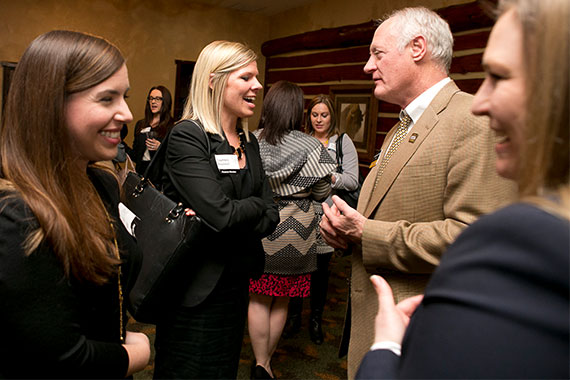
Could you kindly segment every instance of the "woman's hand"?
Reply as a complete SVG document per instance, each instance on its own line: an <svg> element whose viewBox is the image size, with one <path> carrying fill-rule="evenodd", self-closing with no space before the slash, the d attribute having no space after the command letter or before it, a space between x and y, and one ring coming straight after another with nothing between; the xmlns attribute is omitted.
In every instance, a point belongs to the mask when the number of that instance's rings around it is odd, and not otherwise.
<svg viewBox="0 0 570 380"><path fill-rule="evenodd" d="M411 316L423 299L423 295L418 295L406 299L395 305L392 290L389 284L381 276L373 275L370 279L375 289L378 296L378 300L379 310L375 320L375 336L374 343L389 341L397 343L401 345L405 331L409 323Z"/></svg>
<svg viewBox="0 0 570 380"><path fill-rule="evenodd" d="M142 333L126 331L125 345L124 343L123 346L127 351L129 359L129 363L126 377L131 375L144 369L149 361L151 352L150 349L150 343L148 337Z"/></svg>
<svg viewBox="0 0 570 380"><path fill-rule="evenodd" d="M152 151L156 151L160 146L161 145L160 141L157 140L153 138L147 138L145 142L145 144L148 150Z"/></svg>

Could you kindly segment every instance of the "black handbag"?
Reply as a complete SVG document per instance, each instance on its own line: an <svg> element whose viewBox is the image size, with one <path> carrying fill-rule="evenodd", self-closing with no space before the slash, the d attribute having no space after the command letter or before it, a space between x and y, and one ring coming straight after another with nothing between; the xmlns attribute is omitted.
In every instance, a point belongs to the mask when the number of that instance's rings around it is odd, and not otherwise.
<svg viewBox="0 0 570 380"><path fill-rule="evenodd" d="M356 209L361 188L364 180L361 175L359 170L358 181L358 187L354 190L351 191L339 189L335 189L333 193L341 198L350 206L355 209ZM343 161L342 140L345 133L341 133L336 142L336 147L337 173L343 173Z"/></svg>
<svg viewBox="0 0 570 380"><path fill-rule="evenodd" d="M171 200L154 186L149 177L156 183L161 180L168 139L168 135L157 151L143 176L132 171L128 173L122 188L122 201L137 217L134 228L134 235L143 254L142 266L134 285L129 294L129 311L137 321L156 324L167 310L183 296L184 286L180 281L191 262L188 251L199 239L203 224L198 216L185 216L184 206ZM206 134L209 152L209 140Z"/></svg>

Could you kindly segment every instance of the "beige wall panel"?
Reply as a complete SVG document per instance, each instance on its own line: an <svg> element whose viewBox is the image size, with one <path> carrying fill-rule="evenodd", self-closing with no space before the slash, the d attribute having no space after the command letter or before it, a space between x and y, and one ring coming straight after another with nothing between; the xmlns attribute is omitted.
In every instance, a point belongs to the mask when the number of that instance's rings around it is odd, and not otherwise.
<svg viewBox="0 0 570 380"><path fill-rule="evenodd" d="M65 29L82 31L102 36L116 44L127 58L131 88L129 103L134 119L130 126L128 141L132 140L134 122L144 116L145 97L151 85L163 84L174 94L176 70L175 59L195 60L203 46L216 39L227 39L246 43L259 53L260 80L263 81L265 60L260 51L261 44L268 39L269 20L247 13L198 5L182 0L15 0L0 0L0 61L18 61L29 43L38 35L53 29ZM261 105L260 98L255 118L250 123L256 125Z"/></svg>

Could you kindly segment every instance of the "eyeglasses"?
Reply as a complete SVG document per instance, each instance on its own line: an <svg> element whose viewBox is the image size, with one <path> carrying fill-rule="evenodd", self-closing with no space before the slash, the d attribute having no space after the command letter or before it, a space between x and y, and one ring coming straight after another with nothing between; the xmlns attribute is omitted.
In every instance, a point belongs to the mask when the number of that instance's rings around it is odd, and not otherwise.
<svg viewBox="0 0 570 380"><path fill-rule="evenodd" d="M155 97L149 96L148 99L150 102L154 101L161 102L163 101L163 97Z"/></svg>

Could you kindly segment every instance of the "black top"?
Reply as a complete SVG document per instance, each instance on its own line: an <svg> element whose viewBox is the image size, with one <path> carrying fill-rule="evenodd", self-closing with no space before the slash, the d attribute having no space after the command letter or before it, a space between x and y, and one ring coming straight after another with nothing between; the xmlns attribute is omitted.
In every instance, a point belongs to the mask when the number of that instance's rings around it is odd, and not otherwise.
<svg viewBox="0 0 570 380"><path fill-rule="evenodd" d="M119 308L117 279L112 277L108 284L101 286L83 283L65 277L62 266L48 245L44 242L29 256L25 255L22 245L30 230L37 226L37 221L31 211L20 198L0 201L0 296L0 324L3 330L0 348L0 378L124 378L128 367L128 354L120 343ZM114 222L118 243L123 260L122 273L123 295L128 295L140 267L140 259L136 245L119 220L117 207L119 200L118 186L114 177L100 170L88 169L89 176ZM123 323L128 319L124 315Z"/></svg>
<svg viewBox="0 0 570 380"><path fill-rule="evenodd" d="M222 139L219 135L207 134L195 122L186 120L174 126L168 138L163 181L164 193L173 200L193 209L207 224L199 246L193 245L191 254L195 257L186 278L192 282L187 288L184 306L194 306L201 302L213 289L224 269L254 277L261 275L264 264L264 254L261 239L271 233L279 222L278 208L272 197L272 192L262 166L258 143L254 135L250 133L250 141L245 143L247 167L232 173L223 173L217 168L216 155L232 154L232 150L226 139Z"/></svg>
<svg viewBox="0 0 570 380"><path fill-rule="evenodd" d="M570 375L569 331L570 285L570 222L528 204L516 204L482 218L466 229L445 253L426 290L424 299L413 316L403 341L401 359L386 349L369 352L364 358L357 378L558 378L568 379Z"/></svg>
<svg viewBox="0 0 570 380"><path fill-rule="evenodd" d="M146 150L146 139L148 138L148 134L139 132L144 128L145 119L141 119L136 123L134 131L133 146L131 150L130 156L132 160L135 165L136 169L139 174L143 175L150 161L143 161L143 157ZM164 140L164 136L157 134L156 128L151 129L153 136L153 138L161 142ZM150 151L149 149L150 159L154 157L156 151ZM166 129L170 130L173 124L169 124Z"/></svg>

